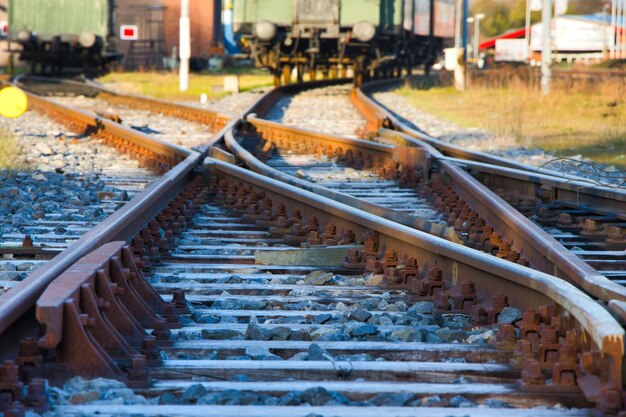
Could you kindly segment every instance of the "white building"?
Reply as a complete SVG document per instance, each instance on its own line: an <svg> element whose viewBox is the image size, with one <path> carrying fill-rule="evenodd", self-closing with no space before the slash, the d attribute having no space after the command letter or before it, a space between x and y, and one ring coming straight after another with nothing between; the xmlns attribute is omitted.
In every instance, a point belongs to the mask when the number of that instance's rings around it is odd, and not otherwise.
<svg viewBox="0 0 626 417"><path fill-rule="evenodd" d="M552 43L556 61L601 60L609 49L612 41L611 16L599 14L595 15L563 15L552 19ZM532 25L531 31L530 48L531 52L540 53L542 40L542 23Z"/></svg>

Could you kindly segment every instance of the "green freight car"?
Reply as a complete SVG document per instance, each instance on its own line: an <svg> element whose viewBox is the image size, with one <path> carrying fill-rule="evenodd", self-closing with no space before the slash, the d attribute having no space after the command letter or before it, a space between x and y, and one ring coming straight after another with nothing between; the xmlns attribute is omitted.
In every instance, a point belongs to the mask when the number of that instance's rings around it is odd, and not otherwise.
<svg viewBox="0 0 626 417"><path fill-rule="evenodd" d="M89 72L98 72L119 56L113 52L113 43L114 29L113 22L114 4L113 0L9 0L8 8L9 16L9 40L21 46L20 59L30 63L33 72L61 72L62 68L77 67L85 69Z"/></svg>
<svg viewBox="0 0 626 417"><path fill-rule="evenodd" d="M234 31L239 37L240 47L248 53L258 66L270 68L278 78L282 73L285 83L293 67L297 67L299 79L306 72L320 70L325 73L345 72L347 68L353 68L358 83L363 76L379 73L388 75L421 65L428 67L432 65L446 42L454 36L454 0L234 0Z"/></svg>

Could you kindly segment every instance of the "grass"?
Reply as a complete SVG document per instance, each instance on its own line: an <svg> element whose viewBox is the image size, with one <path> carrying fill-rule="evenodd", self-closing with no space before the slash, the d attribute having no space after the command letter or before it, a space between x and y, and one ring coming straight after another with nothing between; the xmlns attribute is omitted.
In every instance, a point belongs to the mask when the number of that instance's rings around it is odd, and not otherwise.
<svg viewBox="0 0 626 417"><path fill-rule="evenodd" d="M21 146L14 135L6 131L0 130L0 170L19 170L27 168L27 164L22 155Z"/></svg>
<svg viewBox="0 0 626 417"><path fill-rule="evenodd" d="M537 147L563 157L580 154L597 162L626 167L626 87L619 81L609 82L593 87L571 85L554 86L552 93L547 96L521 82L512 82L497 88L474 86L464 93L457 92L453 87L436 86L428 89L404 89L400 92L415 106L429 113L456 123L463 127L475 127L484 129L492 134L499 144L529 147Z"/></svg>
<svg viewBox="0 0 626 417"><path fill-rule="evenodd" d="M184 92L179 91L179 82L178 73L170 72L114 72L100 78L99 82L107 84L115 84L117 89L125 92L138 94L162 99L181 100L197 100L203 92L210 98L218 98L230 94L223 91L223 81L225 76L233 74L240 76L240 85L241 91L246 91L261 87L272 85L273 77L268 73L256 70L237 70L228 72L223 70L207 74L190 74L189 90Z"/></svg>

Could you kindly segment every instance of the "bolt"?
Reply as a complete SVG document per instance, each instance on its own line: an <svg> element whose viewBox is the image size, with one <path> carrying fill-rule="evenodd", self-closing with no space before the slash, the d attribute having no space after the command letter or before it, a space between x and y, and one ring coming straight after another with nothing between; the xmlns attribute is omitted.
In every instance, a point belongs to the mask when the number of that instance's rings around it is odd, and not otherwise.
<svg viewBox="0 0 626 417"><path fill-rule="evenodd" d="M189 313L189 309L186 300L184 291L180 290L176 290L173 294L173 299L171 300L175 303L177 310L179 314L184 314Z"/></svg>
<svg viewBox="0 0 626 417"><path fill-rule="evenodd" d="M536 361L531 361L522 371L522 380L524 385L545 385L545 379L542 372L540 363Z"/></svg>
<svg viewBox="0 0 626 417"><path fill-rule="evenodd" d="M27 248L32 248L33 246L33 241L31 237L32 236L28 234L24 236L22 243L22 247Z"/></svg>

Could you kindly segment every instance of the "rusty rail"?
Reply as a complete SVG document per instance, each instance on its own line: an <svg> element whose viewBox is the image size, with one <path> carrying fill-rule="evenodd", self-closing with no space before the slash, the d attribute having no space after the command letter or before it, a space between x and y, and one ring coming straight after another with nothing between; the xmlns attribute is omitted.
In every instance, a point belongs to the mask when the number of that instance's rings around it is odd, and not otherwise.
<svg viewBox="0 0 626 417"><path fill-rule="evenodd" d="M95 82L88 81L88 85L93 87L98 92L100 97L106 101L117 104L129 106L159 113L189 121L205 125L210 131L218 131L225 127L234 117L233 115L222 113L215 111L199 108L179 103L174 103L163 100L135 95L117 93Z"/></svg>
<svg viewBox="0 0 626 417"><path fill-rule="evenodd" d="M622 301L626 300L626 288L612 282L572 253L562 247L560 243L500 198L483 192L489 189L476 181L463 181L463 197L492 224L502 230L504 237L513 243L513 247L522 252L530 262L543 271L566 278L594 296L607 302L614 299ZM447 159L439 152L440 142L436 140L423 140L423 135L416 135L414 130L405 126L387 110L383 108L361 91L357 91L352 95L361 107L372 108L368 113L379 120L378 126L382 126L381 120L392 120L391 124L399 131L381 129L380 134L387 139L395 141L399 145L427 148L449 173L456 172L460 175L463 171L459 166L464 165L476 171L506 179L505 187L530 188L533 194L543 187L547 193L554 193L553 198L571 198L583 204L593 204L605 207L609 210L615 210L623 216L623 203L626 199L626 193L616 190L597 187L590 187L588 183L580 182L580 178L568 176L560 177L550 170L530 171L526 166L513 163L502 164L477 156L475 162L460 162ZM450 175L449 180L453 183L459 181L460 176ZM475 153L466 153L465 156L475 156ZM448 148L442 148L447 152Z"/></svg>
<svg viewBox="0 0 626 417"><path fill-rule="evenodd" d="M512 325L500 325L497 338L501 349L516 350L517 365L529 369L528 382L537 379L532 371L541 368L541 359L526 338L548 327L564 335L557 348L564 353L553 374L553 383L540 388L545 392L558 389L562 372L575 372L585 394L603 410L615 411L622 408L622 366L624 330L606 310L570 284L552 276L483 254L312 193L211 158L205 160L203 181L194 171L204 154L185 150L185 158L145 191L7 294L13 298L0 297L0 333L25 313L45 290L37 305L37 318L47 329L38 346L53 350L77 373L119 378L135 386L149 385L148 361L159 359L153 354L159 343L168 344L167 328L176 326L178 312L185 307L184 297L164 306L146 284L140 270L166 251L202 202L211 194L235 208L242 201L263 192L265 199L246 205L257 210L281 205L290 210L299 210L304 218L315 216L320 223L350 231L359 236L367 236L365 250L353 252L345 262L380 269L386 277L399 275L398 260L407 257L401 284L419 293L443 285L451 291L475 288L466 313L491 324L502 307L509 303L527 311L523 317L527 332L516 333ZM379 249L396 261L396 265L375 259ZM226 126L210 143L216 144L226 132ZM459 277L471 277L472 283L459 282ZM99 372L94 372L87 366L92 360ZM73 343L78 343L82 357L77 356ZM154 338L146 333L151 327ZM235 128L237 120L227 124ZM441 163L453 164L442 158Z"/></svg>
<svg viewBox="0 0 626 417"><path fill-rule="evenodd" d="M107 141L124 152L129 151L148 165L165 174L118 211L113 214L92 230L88 232L66 250L19 283L9 292L0 296L0 334L4 332L30 309L47 285L81 257L98 247L113 240L125 240L134 236L132 229L138 230L153 218L168 199L178 194L178 189L190 180L193 168L202 160L201 154L151 137L142 133L119 125L109 120L58 104L52 103L31 93L27 93L32 106L48 114L73 128L101 136Z"/></svg>
<svg viewBox="0 0 626 417"><path fill-rule="evenodd" d="M260 119L251 114L245 118L270 147L260 155L273 151L273 146L282 146L298 150L307 150L313 154L328 153L346 158L352 156L371 165L379 164L385 160L395 159L405 165L411 159L414 168L424 164L417 161L417 155L408 153L407 146L422 149L427 157L437 161L441 174L448 185L492 226L511 244L512 249L516 251L534 267L544 272L566 278L595 296L607 301L613 299L626 301L626 288L612 282L568 250L559 250L560 245L555 239L513 208L501 198L462 169L457 162L444 157L437 149L406 134L382 128L386 119L379 119L384 113L376 107L364 102L358 107L371 106L370 115L376 114L378 131L384 138L396 142L400 148L379 143L316 133ZM228 133L225 141L230 150L252 169L263 174L354 206L368 210L406 225L416 226L420 230L429 230L440 236L450 237L450 233L413 218L340 194L280 172L265 165L239 145L232 134ZM518 177L518 188L529 187L529 182L533 181L540 187L549 184L552 188L559 184L563 193L583 193L578 184L562 178L537 174L533 176L526 171L517 171L521 175L526 172L526 178ZM590 196L578 201L589 202L606 192L592 189ZM491 174L497 171L497 167L490 166L481 172ZM503 167L498 171L501 176L515 170ZM541 181L542 177L550 182Z"/></svg>
<svg viewBox="0 0 626 417"><path fill-rule="evenodd" d="M239 125L232 130L226 133L225 142L231 152L251 169L256 172L264 175L332 199L370 213L429 233L457 243L462 243L453 228L445 227L427 220L389 209L347 195L334 192L326 188L281 172L264 164L239 144L232 132L243 128ZM351 150L357 152L361 152L365 149L371 152L373 161L378 158L379 164L386 159L400 160L400 153L405 149L397 148L375 143L348 139L319 134L301 129L288 127L280 124L248 116L247 121L251 123L263 137L272 142L280 144L285 141L298 143L298 147L309 148L318 146L327 147L333 153Z"/></svg>
<svg viewBox="0 0 626 417"><path fill-rule="evenodd" d="M568 283L545 274L477 252L381 218L357 209L223 162L208 158L205 162L204 182L197 179L188 186L186 197L178 198L179 202L195 197L193 208L212 196L236 210L242 196L266 195L257 207L283 207L291 212L298 210L304 220L313 216L322 224L333 224L332 230L350 230L357 236L366 236L364 251L354 250L345 263L360 262L353 257L374 256L367 261L368 266L380 264L375 255L379 248L385 252L385 258L405 259L404 282L399 284L416 293L428 295L437 287L447 288L449 294L460 288L472 289L459 295L465 299L474 301L460 303L464 312L480 322L493 323L500 310L509 304L525 310L524 329L518 336L512 325L499 325L498 348L518 352L514 354L516 367L532 369L540 358L530 351L530 337L542 328L549 328L567 336L557 343L561 352L560 362L556 363L552 383L540 387L546 393L569 389L559 385L562 373L576 372L582 388L590 400L606 411L621 408L621 369L624 330L602 307ZM39 346L56 352L57 363L49 370L42 361L42 372L57 372L62 362L74 373L89 376L106 376L123 380L136 388L150 385L149 366L158 366L159 360L156 349L169 343L168 329L178 327L178 314L185 311L184 293L176 293L172 303L163 304L147 284L139 268L146 253L157 257L162 242L150 243L134 241L127 247L125 241L106 244L83 257L52 283L37 302L37 318L47 331L39 341ZM385 263L383 275L395 275L397 263ZM165 223L159 225L178 234L184 228ZM538 376L530 372L527 381L534 381ZM523 389L533 390L533 386L521 384ZM424 279L421 271L429 271Z"/></svg>
<svg viewBox="0 0 626 417"><path fill-rule="evenodd" d="M257 192L263 191L272 201L272 207L281 203L291 210L298 209L304 217L315 214L320 224L329 223L338 229L351 230L357 235L365 233L364 227L375 232L379 248L395 249L398 260L404 255L415 259L420 263L437 266L450 281L452 285L458 285L457 276L472 276L477 288L492 294L497 293L510 294L509 299L513 305L519 304L524 309L542 303L545 297L556 303L575 317L601 351L605 353L611 364L620 366L623 354L623 330L607 311L590 298L561 279L496 258L387 220L378 218L359 210L334 201L219 161L207 160L208 167L221 179L232 177L219 187L225 192L223 198L235 202L240 182L248 184ZM606 402L603 407L613 408L621 406L621 371L609 366L611 374L607 379L587 378L590 384L580 384L592 401ZM592 388L602 385L602 399L597 397ZM592 361L596 367L603 361L594 356ZM583 354L586 361L590 361L594 353ZM246 195L251 190L244 187ZM318 212L322 209L326 214Z"/></svg>
<svg viewBox="0 0 626 417"><path fill-rule="evenodd" d="M365 134L370 134L381 128L385 128L399 131L430 145L445 155L450 157L478 162L526 171L537 172L558 177L569 178L575 180L580 180L580 178L544 168L539 168L501 157L482 152L469 150L440 140L427 134L404 122L372 97L374 92L382 89L402 86L402 81L393 79L371 82L366 84L359 89L354 89L350 96L352 103L366 117L367 123Z"/></svg>
<svg viewBox="0 0 626 417"><path fill-rule="evenodd" d="M108 144L124 153L128 153L133 157L162 172L166 171L186 158L190 154L185 148L157 139L94 114L90 114L84 111L52 102L27 91L30 106L75 131L93 135L101 138Z"/></svg>

